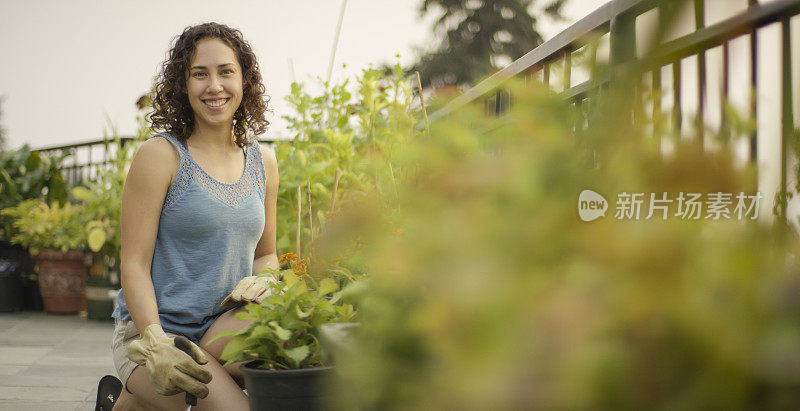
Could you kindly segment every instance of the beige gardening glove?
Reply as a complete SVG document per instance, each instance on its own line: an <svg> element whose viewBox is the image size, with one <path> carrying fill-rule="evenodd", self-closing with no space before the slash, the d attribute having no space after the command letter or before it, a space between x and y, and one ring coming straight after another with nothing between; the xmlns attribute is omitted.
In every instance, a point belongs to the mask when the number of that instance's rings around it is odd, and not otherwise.
<svg viewBox="0 0 800 411"><path fill-rule="evenodd" d="M142 337L129 345L128 358L138 364L146 367L149 377L157 392L163 395L173 395L184 391L197 397L204 398L208 395L209 391L206 385L212 378L210 372L200 366L209 362L201 349L183 337L172 338L167 336L159 324L152 324L143 330ZM176 340L180 339L184 340L177 343L187 348L187 353L176 347Z"/></svg>
<svg viewBox="0 0 800 411"><path fill-rule="evenodd" d="M248 276L239 281L239 282L230 294L224 299L220 305L224 307L232 306L238 303L252 301L260 304L265 299L272 295L271 283L276 283L276 281L272 276L267 275L263 276Z"/></svg>

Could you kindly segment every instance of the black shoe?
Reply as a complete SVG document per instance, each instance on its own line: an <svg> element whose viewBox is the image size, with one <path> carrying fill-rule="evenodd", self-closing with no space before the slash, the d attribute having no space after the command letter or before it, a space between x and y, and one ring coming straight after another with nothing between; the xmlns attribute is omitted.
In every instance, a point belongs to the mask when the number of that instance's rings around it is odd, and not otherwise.
<svg viewBox="0 0 800 411"><path fill-rule="evenodd" d="M116 377L111 375L107 375L102 377L98 385L96 406L95 411L111 411L120 394L123 387L122 382Z"/></svg>

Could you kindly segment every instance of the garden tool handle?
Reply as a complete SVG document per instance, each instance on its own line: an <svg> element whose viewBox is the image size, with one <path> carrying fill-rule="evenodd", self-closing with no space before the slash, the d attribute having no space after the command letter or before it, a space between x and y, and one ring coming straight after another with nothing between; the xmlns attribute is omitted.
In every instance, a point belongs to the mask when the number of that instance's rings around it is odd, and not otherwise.
<svg viewBox="0 0 800 411"><path fill-rule="evenodd" d="M188 340L182 337L176 337L174 340L175 347L191 356L192 355L191 351L191 347L189 344ZM197 397L194 395L187 392L185 398L185 402L187 405L196 406L197 404Z"/></svg>

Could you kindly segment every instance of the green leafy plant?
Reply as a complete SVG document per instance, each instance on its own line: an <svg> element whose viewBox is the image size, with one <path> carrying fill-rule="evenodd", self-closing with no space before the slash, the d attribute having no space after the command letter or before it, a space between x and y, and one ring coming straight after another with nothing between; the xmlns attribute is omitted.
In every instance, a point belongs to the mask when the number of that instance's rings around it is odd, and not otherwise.
<svg viewBox="0 0 800 411"><path fill-rule="evenodd" d="M85 207L85 219L89 222L85 225L87 245L90 250L98 255L107 267L115 265L119 258L121 243L120 218L121 210L121 200L128 169L135 151L142 139L138 138L131 142L124 143L117 137L114 141L114 150L108 166L99 170L96 177L82 186L75 187L71 191L72 196ZM106 151L111 143L106 139Z"/></svg>
<svg viewBox="0 0 800 411"><path fill-rule="evenodd" d="M324 359L321 353L318 338L320 327L324 324L351 321L356 315L352 304L344 302L343 296L346 290L340 290L337 282L329 278L317 281L307 275L297 276L297 268L284 270L268 270L261 274L283 279L271 285L273 294L260 304L250 303L246 306L247 312L236 314L239 320L253 320L252 324L245 328L221 333L212 340L227 336L233 336L222 352L221 359L226 360L226 365L239 362L257 360L261 361L260 368L277 370L314 367L324 365Z"/></svg>
<svg viewBox="0 0 800 411"><path fill-rule="evenodd" d="M109 268L116 266L119 259L121 244L120 218L121 214L121 199L128 170L136 151L142 142L152 134L145 117L141 112L150 106L147 93L136 102L140 112L137 116L138 130L132 141L120 138L115 126L108 119L108 127L105 132L104 151L109 154L108 163L98 168L95 177L72 189L71 194L76 203L83 204L85 211L84 217L87 222L85 226L86 236L86 245L102 263L99 275L103 278L107 277Z"/></svg>
<svg viewBox="0 0 800 411"><path fill-rule="evenodd" d="M304 254L312 239L316 238L334 206L356 199L375 186L376 169L370 160L377 154L389 149L414 120L409 110L412 99L410 88L404 78L405 74L398 64L390 75L374 69L365 69L357 79L354 91L348 79L335 86L321 81L322 93L316 96L309 94L302 83L292 83L291 94L285 98L293 112L284 117L293 136L292 143L278 143L275 148L281 179L278 196L277 223L278 249L286 251L297 249L298 190L299 186L303 212L301 218L301 250L294 250Z"/></svg>
<svg viewBox="0 0 800 411"><path fill-rule="evenodd" d="M71 250L78 250L83 248L87 238L85 228L86 223L85 210L84 206L67 203L61 205L57 202L50 204L38 199L31 199L22 202L14 207L3 209L0 213L11 218L16 232L11 238L11 242L27 247L33 255L44 249L58 249L64 252Z"/></svg>
<svg viewBox="0 0 800 411"><path fill-rule="evenodd" d="M0 209L12 208L25 200L32 199L42 199L48 203L56 202L63 203L67 198L67 188L58 165L61 158L42 156L38 153L31 150L25 145L18 149L0 151ZM10 239L16 233L12 218L8 215L0 214L0 237Z"/></svg>

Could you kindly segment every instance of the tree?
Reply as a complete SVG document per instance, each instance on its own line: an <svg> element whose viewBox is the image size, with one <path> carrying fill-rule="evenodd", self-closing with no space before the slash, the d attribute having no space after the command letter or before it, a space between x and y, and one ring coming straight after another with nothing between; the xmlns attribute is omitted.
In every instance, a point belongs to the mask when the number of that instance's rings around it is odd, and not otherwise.
<svg viewBox="0 0 800 411"><path fill-rule="evenodd" d="M467 86L475 84L489 74L522 56L542 43L543 39L536 29L537 19L532 13L546 15L552 18L561 19L561 8L566 0L555 0L545 7L535 8L535 0L424 0L420 6L420 17L430 13L441 14L432 28L436 37L442 39L437 49L422 55L412 69L420 72L424 86L442 87L446 85Z"/></svg>

